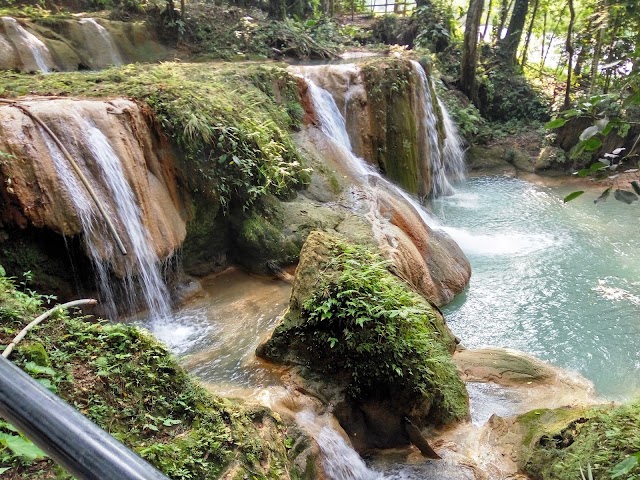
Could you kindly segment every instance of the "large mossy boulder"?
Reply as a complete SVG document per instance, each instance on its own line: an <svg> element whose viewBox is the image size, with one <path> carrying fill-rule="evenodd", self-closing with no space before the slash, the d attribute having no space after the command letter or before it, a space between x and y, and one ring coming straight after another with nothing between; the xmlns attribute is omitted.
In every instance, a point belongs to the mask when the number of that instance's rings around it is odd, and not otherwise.
<svg viewBox="0 0 640 480"><path fill-rule="evenodd" d="M419 427L446 423L467 417L469 397L450 357L455 347L455 340L437 309L388 270L391 265L369 246L351 244L339 235L315 231L310 234L302 250L288 310L270 339L258 348L258 355L271 361L292 366L305 383L306 390L332 404L334 413L358 450L392 447L409 443L406 420Z"/></svg>
<svg viewBox="0 0 640 480"><path fill-rule="evenodd" d="M594 479L620 478L630 480L640 478L640 405L640 400L621 406L602 406L591 408L569 408L550 410L537 410L518 417L517 423L524 433L524 449L520 464L525 473L533 480L572 480L580 477L580 469L586 472L590 468Z"/></svg>

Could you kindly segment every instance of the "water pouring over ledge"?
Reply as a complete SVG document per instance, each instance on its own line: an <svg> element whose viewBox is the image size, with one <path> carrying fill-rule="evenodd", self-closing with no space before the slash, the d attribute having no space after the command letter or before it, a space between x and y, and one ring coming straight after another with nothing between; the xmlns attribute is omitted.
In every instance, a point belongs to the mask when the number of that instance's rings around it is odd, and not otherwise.
<svg viewBox="0 0 640 480"><path fill-rule="evenodd" d="M20 25L18 21L11 17L2 17L1 19L6 33L13 44L16 51L25 69L29 71L35 71L39 70L44 73L48 73L53 69L54 63L50 53L47 47L40 39Z"/></svg>

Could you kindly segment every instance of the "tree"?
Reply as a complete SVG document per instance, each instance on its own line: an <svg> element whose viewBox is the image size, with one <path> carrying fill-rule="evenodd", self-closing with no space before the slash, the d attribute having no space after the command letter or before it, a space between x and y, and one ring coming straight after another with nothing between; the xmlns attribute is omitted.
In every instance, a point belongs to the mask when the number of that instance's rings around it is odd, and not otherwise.
<svg viewBox="0 0 640 480"><path fill-rule="evenodd" d="M284 20L286 17L286 8L287 4L286 0L269 0L269 17L275 20Z"/></svg>
<svg viewBox="0 0 640 480"><path fill-rule="evenodd" d="M460 86L461 90L472 100L475 105L478 105L476 82L476 78L478 35L482 14L484 4L484 0L470 0L469 6L466 19L465 28L462 59L461 63Z"/></svg>
<svg viewBox="0 0 640 480"><path fill-rule="evenodd" d="M507 64L514 65L516 64L516 54L522 35L528 11L529 4L529 0L515 0L513 12L509 24L506 35L503 39L498 42L498 48L504 60Z"/></svg>
<svg viewBox="0 0 640 480"><path fill-rule="evenodd" d="M570 99L572 76L572 66L574 50L572 40L573 31L576 15L573 0L569 0L568 4L570 13L570 19L567 34L565 48L568 56L567 79L563 108L568 109L570 106Z"/></svg>

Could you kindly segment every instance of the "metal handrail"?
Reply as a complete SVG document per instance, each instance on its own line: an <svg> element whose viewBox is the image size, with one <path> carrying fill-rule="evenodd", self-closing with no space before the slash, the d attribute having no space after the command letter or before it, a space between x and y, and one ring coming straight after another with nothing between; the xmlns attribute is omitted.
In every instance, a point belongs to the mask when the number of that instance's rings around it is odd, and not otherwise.
<svg viewBox="0 0 640 480"><path fill-rule="evenodd" d="M73 476L80 480L170 480L166 476L54 394L49 391L5 358L0 356L0 416L12 424Z"/></svg>

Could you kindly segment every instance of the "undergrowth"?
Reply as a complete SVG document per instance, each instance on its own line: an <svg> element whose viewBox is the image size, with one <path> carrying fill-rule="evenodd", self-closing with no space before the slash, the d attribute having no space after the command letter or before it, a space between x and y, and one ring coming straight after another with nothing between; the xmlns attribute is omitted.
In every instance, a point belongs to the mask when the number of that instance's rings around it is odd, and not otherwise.
<svg viewBox="0 0 640 480"><path fill-rule="evenodd" d="M244 407L235 402L213 396L192 380L163 346L146 333L130 325L90 322L81 317L61 312L29 333L26 341L20 344L11 357L14 362L89 418L154 464L173 479L216 479L231 465L237 478L296 478L297 473L289 470L289 451L300 433L295 427L287 427L261 407ZM0 472L10 478L71 478L48 460L44 460L41 452L5 422L0 422ZM30 291L22 292L16 289L14 279L9 278L0 269L0 343L5 345L31 318L39 313L48 299Z"/></svg>
<svg viewBox="0 0 640 480"><path fill-rule="evenodd" d="M402 391L431 400L435 410L441 413L439 420L444 422L465 417L467 413L466 390L458 375L437 325L440 321L434 309L387 270L388 263L369 247L338 243L331 247L333 256L325 270L338 272L337 276L323 277L314 294L303 306L302 315L307 319L298 334L311 351L319 352L326 369L336 372L345 371L350 375L349 392L356 398Z"/></svg>
<svg viewBox="0 0 640 480"><path fill-rule="evenodd" d="M226 212L232 203L247 208L266 193L284 197L309 179L289 131L298 127L302 116L295 80L283 69L274 65L219 65L164 63L156 65L131 65L90 73L75 72L46 75L31 75L0 72L0 96L17 97L26 94L99 97L128 96L150 107L155 119L181 150L181 164L192 191L219 202Z"/></svg>
<svg viewBox="0 0 640 480"><path fill-rule="evenodd" d="M558 433L544 436L537 442L525 467L525 471L534 479L574 480L580 478L580 470L586 471L590 465L594 479L613 479L636 480L640 478L640 400L626 405L615 407L597 407L586 412L579 421L573 421Z"/></svg>

